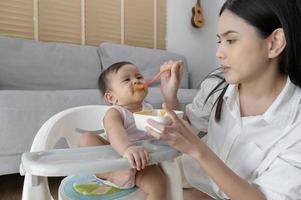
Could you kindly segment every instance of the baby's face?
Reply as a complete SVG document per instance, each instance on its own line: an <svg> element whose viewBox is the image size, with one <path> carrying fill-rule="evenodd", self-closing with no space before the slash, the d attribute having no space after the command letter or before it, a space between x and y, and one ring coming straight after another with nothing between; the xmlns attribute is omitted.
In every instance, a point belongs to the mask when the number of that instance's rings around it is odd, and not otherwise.
<svg viewBox="0 0 301 200"><path fill-rule="evenodd" d="M133 65L127 64L120 68L117 73L111 73L108 78L110 81L110 85L113 95L117 98L118 102L118 105L126 105L136 103L140 103L143 101L147 94L147 88L144 87L145 81L143 75L139 72L138 68Z"/></svg>

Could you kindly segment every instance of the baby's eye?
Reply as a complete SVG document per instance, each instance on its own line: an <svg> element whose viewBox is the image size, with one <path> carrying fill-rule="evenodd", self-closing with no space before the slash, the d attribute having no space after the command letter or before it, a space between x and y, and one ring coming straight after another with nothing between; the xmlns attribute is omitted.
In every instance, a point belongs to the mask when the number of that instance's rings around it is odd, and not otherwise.
<svg viewBox="0 0 301 200"><path fill-rule="evenodd" d="M124 82L129 82L130 80L130 78L127 78L122 81Z"/></svg>
<svg viewBox="0 0 301 200"><path fill-rule="evenodd" d="M143 76L138 76L135 78L139 79L143 79Z"/></svg>

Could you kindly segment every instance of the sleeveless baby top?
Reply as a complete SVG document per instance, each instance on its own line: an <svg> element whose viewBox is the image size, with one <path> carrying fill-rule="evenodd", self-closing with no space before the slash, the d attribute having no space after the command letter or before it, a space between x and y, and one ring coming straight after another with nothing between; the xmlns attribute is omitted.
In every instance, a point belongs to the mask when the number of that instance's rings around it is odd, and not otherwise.
<svg viewBox="0 0 301 200"><path fill-rule="evenodd" d="M145 131L138 130L136 127L135 121L133 115L134 114L127 109L121 106L117 105L113 105L112 108L113 108L120 112L121 115L123 119L123 124L126 131L129 139L131 142L135 142L136 141L150 138ZM153 109L152 105L148 104L150 103L143 102L142 107L142 111L145 110L149 110Z"/></svg>

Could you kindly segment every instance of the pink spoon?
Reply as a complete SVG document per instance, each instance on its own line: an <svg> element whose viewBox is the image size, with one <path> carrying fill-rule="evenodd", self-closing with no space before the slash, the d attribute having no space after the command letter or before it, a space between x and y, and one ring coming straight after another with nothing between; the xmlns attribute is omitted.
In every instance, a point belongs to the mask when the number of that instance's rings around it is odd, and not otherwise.
<svg viewBox="0 0 301 200"><path fill-rule="evenodd" d="M165 68L160 70L160 72L159 72L150 80L148 80L143 84L145 88L146 88L150 87L148 86L154 83L159 80L162 74L168 71L170 71L171 67L167 67Z"/></svg>

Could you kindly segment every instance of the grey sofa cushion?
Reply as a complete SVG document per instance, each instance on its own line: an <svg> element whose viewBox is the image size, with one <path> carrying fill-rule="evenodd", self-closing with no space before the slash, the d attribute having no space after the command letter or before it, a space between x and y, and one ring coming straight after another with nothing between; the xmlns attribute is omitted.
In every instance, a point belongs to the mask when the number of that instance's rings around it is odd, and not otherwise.
<svg viewBox="0 0 301 200"><path fill-rule="evenodd" d="M188 77L187 62L184 56L174 53L162 50L137 47L126 45L115 44L107 43L102 43L98 49L103 69L105 69L115 62L126 61L131 62L140 68L142 74L148 79L152 78L155 74L159 72L160 66L165 62L169 60L183 60L184 71L182 81L180 87L183 88L189 88L188 81ZM157 86L160 84L158 83L151 85L153 86Z"/></svg>
<svg viewBox="0 0 301 200"><path fill-rule="evenodd" d="M56 91L50 90L46 91L28 90L0 90L0 125L1 129L0 134L0 150L1 154L9 155L19 153L26 151L29 151L35 135L44 122L56 113L65 109L76 106L87 105L107 104L101 97L100 92L96 89L90 89L88 90L64 90Z"/></svg>
<svg viewBox="0 0 301 200"><path fill-rule="evenodd" d="M16 38L0 37L0 89L28 89L32 90L65 89L93 89L97 88L97 79L101 71L101 68L99 58L97 51L97 47L76 45L70 44L48 42L48 43Z"/></svg>

